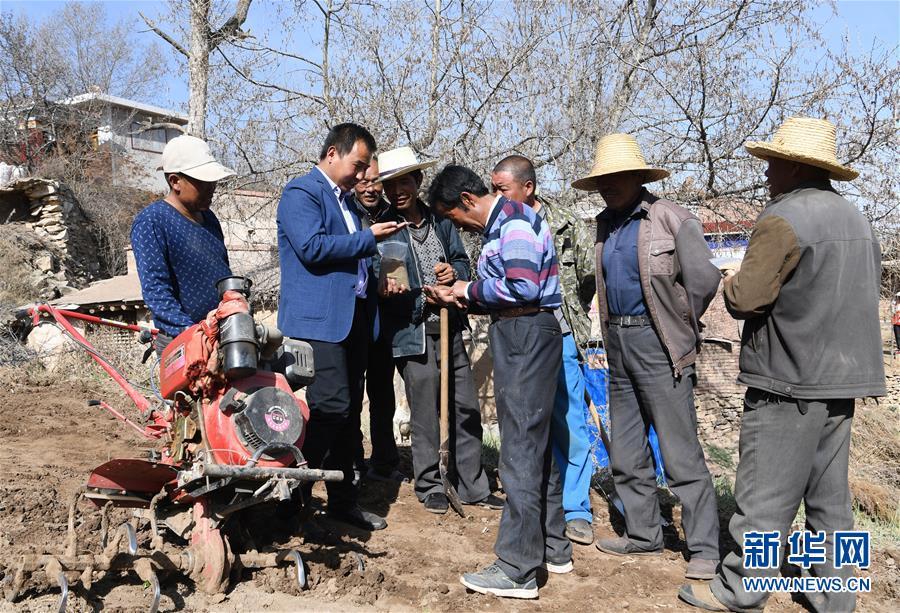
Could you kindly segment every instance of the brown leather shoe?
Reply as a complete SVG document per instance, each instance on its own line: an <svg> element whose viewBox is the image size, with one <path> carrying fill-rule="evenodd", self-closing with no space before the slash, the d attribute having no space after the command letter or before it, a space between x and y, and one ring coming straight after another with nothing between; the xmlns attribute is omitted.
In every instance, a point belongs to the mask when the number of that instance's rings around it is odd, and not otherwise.
<svg viewBox="0 0 900 613"><path fill-rule="evenodd" d="M573 542L585 545L589 545L593 543L594 537L591 524L587 520L581 519L576 519L566 522L565 536Z"/></svg>
<svg viewBox="0 0 900 613"><path fill-rule="evenodd" d="M709 583L701 583L699 584L684 584L679 591L678 598L690 605L708 611L716 611L720 612L731 611L735 613L763 613L764 608L731 608L720 602L711 590Z"/></svg>
<svg viewBox="0 0 900 613"><path fill-rule="evenodd" d="M679 591L678 596L681 600L692 606L709 611L727 612L729 609L719 601L711 591L708 584L684 584Z"/></svg>

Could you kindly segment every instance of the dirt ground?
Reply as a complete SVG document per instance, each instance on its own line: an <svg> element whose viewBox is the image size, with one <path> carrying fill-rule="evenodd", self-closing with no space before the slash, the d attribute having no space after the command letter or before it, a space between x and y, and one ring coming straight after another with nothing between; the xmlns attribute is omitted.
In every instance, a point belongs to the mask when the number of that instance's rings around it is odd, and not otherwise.
<svg viewBox="0 0 900 613"><path fill-rule="evenodd" d="M666 554L656 559L624 559L605 556L592 547L575 546L575 573L545 579L538 601L509 601L468 593L458 581L459 574L479 568L492 560L492 549L500 513L470 507L467 519L452 515L438 516L425 512L408 485L365 484L362 505L387 514L388 529L369 535L317 515L306 538L295 536L292 527L278 523L271 514L261 510L250 528L257 536L264 525L273 545L301 550L309 568L311 589L299 593L285 571L278 569L246 574L227 594L213 597L200 593L188 582L171 577L163 583L160 611L346 611L350 610L521 611L621 611L692 610L675 599L685 566L676 532L668 533ZM88 407L86 401L97 396L97 391L84 384L60 383L41 386L4 378L0 394L0 566L15 562L15 555L42 550L60 551L63 546L68 501L92 468L110 458L140 456L136 449L147 444L97 407ZM87 594L77 591L70 597L68 610L139 611L149 606L149 592L134 573L104 578ZM896 559L876 553L872 572L874 592L859 599L859 611L896 610ZM39 588L28 591L18 604L0 603L0 610L55 611L58 588ZM595 494L595 530L598 536L613 535L605 500ZM803 611L787 595L776 595L768 602L770 611ZM80 529L94 539L99 521L96 514L87 516ZM359 557L364 561L365 571L359 571ZM0 570L0 584L9 576ZM127 407L123 400L115 399L118 407ZM680 508L674 508L676 526Z"/></svg>

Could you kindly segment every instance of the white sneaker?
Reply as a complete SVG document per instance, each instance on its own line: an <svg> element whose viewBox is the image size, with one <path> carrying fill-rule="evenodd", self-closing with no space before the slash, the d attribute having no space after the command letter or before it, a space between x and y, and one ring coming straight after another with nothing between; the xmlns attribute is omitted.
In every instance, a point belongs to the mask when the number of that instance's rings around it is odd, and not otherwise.
<svg viewBox="0 0 900 613"><path fill-rule="evenodd" d="M571 559L564 563L553 563L546 561L542 564L542 568L553 574L566 574L572 571L575 568Z"/></svg>

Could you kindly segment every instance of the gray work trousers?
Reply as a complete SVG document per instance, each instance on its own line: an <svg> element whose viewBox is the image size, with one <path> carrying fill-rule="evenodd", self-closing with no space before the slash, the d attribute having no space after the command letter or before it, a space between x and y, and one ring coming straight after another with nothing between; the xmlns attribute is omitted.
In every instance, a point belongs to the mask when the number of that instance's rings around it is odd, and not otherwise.
<svg viewBox="0 0 900 613"><path fill-rule="evenodd" d="M714 488L697 435L697 425L693 394L693 367L685 369L680 377L675 377L668 357L653 326L626 327L611 325L608 329L607 348L609 368L610 464L616 489L625 507L626 537L635 545L646 550L656 550L664 547L655 474L648 437L649 426L653 425L658 436L668 486L681 502L683 526L689 557L719 560L718 536L719 526Z"/></svg>
<svg viewBox="0 0 900 613"><path fill-rule="evenodd" d="M439 471L440 421L440 337L425 334L425 354L396 359L397 367L404 380L410 412L411 440L415 494L421 502L430 494L444 491ZM482 430L480 410L469 360L463 342L461 332L451 333L450 345L451 367L449 386L449 412L451 461L456 470L450 477L462 501L473 504L490 495L490 486L482 465Z"/></svg>
<svg viewBox="0 0 900 613"><path fill-rule="evenodd" d="M518 582L530 581L544 560L562 565L572 559L572 546L565 534L561 481L553 457L550 434L557 378L562 359L562 340L558 322L552 313L540 312L534 314L498 320L490 325L489 335L494 363L494 385L501 441L499 469L506 497L494 550L498 558L496 563L509 577Z"/></svg>
<svg viewBox="0 0 900 613"><path fill-rule="evenodd" d="M717 576L711 584L711 590L722 603L737 608L763 607L769 593L748 592L743 589L742 578L778 576L791 526L801 502L805 503L806 526L809 531L826 531L826 563L812 565L808 571L811 576L848 578L853 575L853 566L833 569L834 531L854 529L848 480L849 451L854 403L852 399L817 401L791 399L750 387L746 393L739 447L740 455L734 494L737 509L729 525L730 532L737 544L737 550L727 554ZM743 569L743 537L746 532L780 531L782 543L777 568L759 569ZM806 593L807 600L815 611L848 612L855 608L855 593Z"/></svg>

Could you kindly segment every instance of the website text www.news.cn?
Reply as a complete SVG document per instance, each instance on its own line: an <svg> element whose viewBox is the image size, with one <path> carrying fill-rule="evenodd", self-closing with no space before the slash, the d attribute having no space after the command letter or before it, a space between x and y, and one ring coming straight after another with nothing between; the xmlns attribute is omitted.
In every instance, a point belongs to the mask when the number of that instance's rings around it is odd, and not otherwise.
<svg viewBox="0 0 900 613"><path fill-rule="evenodd" d="M807 570L815 566L827 565L836 570L848 567L867 569L870 565L870 534L866 531L834 531L832 540L833 556L828 556L827 533L799 530L791 533L786 540L787 548L786 561ZM744 590L750 592L871 592L871 579L866 577L811 576L791 577L769 576L755 576L742 578ZM781 566L783 542L780 531L745 532L743 540L743 565L746 570L777 569Z"/></svg>

